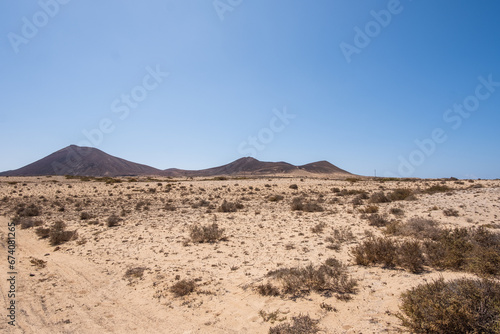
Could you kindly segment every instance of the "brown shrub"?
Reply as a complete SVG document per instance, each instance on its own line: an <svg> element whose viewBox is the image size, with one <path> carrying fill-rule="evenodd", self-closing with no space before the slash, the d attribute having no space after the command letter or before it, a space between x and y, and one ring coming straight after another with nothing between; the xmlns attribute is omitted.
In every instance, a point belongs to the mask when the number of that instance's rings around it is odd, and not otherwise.
<svg viewBox="0 0 500 334"><path fill-rule="evenodd" d="M390 199L382 192L376 192L370 196L369 201L371 203L386 203L390 202Z"/></svg>
<svg viewBox="0 0 500 334"><path fill-rule="evenodd" d="M190 238L193 243L206 243L204 242L211 243L216 242L221 240L225 240L224 231L226 230L223 228L219 228L218 224L214 222L212 224L204 226L197 225L193 225L190 229Z"/></svg>
<svg viewBox="0 0 500 334"><path fill-rule="evenodd" d="M405 292L401 296L402 302L400 306L401 311L398 315L404 326L414 333L500 333L500 283L494 281L477 279L463 278L445 282L443 277L433 282L422 284Z"/></svg>
<svg viewBox="0 0 500 334"><path fill-rule="evenodd" d="M77 238L77 234L76 231L69 231L65 230L66 226L66 224L62 221L56 221L52 227L50 228L49 235L48 234L50 244L53 246L59 245L68 241L69 241L73 240Z"/></svg>
<svg viewBox="0 0 500 334"><path fill-rule="evenodd" d="M176 297L180 297L185 296L195 291L196 287L196 282L195 284L194 280L188 280L184 279L179 281L170 287L170 292L172 292Z"/></svg>
<svg viewBox="0 0 500 334"><path fill-rule="evenodd" d="M286 324L288 323L278 325L269 329L269 334L314 334L319 332L320 330L318 326L318 321L312 319L307 315L300 315L292 318L292 324Z"/></svg>
<svg viewBox="0 0 500 334"><path fill-rule="evenodd" d="M224 213L231 212L235 212L238 210L243 208L244 207L243 204L242 204L238 202L228 202L225 200L224 200L217 210L219 212L226 212Z"/></svg>

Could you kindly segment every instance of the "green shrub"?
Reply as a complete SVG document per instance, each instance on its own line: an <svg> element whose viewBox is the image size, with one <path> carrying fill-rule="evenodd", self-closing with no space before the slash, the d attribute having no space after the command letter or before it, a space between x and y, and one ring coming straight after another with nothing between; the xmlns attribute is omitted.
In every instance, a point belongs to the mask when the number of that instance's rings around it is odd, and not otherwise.
<svg viewBox="0 0 500 334"><path fill-rule="evenodd" d="M500 284L491 280L462 278L446 282L441 278L433 282L422 284L405 292L401 296L402 302L400 306L401 311L398 315L404 326L414 333L500 333Z"/></svg>

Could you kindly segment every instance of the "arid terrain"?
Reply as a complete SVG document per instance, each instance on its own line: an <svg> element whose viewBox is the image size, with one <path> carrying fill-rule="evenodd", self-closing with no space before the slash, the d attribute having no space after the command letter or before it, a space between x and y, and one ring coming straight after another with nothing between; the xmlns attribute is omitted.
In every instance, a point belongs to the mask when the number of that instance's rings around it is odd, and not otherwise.
<svg viewBox="0 0 500 334"><path fill-rule="evenodd" d="M6 261L8 222L16 221L17 303L16 327L9 326L5 316L0 323L1 333L268 333L270 328L293 323L294 317L308 316L321 333L408 333L397 315L400 310L402 292L441 277L447 280L460 277L499 276L495 268L484 268L482 263L455 264L432 257L432 246L442 240L431 235L440 229L462 228L483 230L496 236L500 231L500 180L433 180L348 178L343 179L285 177L234 178L218 177L188 179L159 177L90 178L55 176L34 177L0 177L0 226L3 278L8 270ZM416 242L424 251L410 260L398 257L391 260L363 258L363 245L380 237L394 241L396 246L405 241ZM2 279L1 289L3 306L9 302L7 284ZM312 273L307 280L292 276L305 267ZM321 283L317 270L333 275Z"/></svg>

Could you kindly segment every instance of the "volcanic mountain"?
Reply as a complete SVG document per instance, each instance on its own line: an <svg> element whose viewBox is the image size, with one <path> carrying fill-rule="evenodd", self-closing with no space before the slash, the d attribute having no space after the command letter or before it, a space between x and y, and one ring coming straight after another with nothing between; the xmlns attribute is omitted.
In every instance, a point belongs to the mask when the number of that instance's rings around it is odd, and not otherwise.
<svg viewBox="0 0 500 334"><path fill-rule="evenodd" d="M102 176L148 175L156 175L160 173L160 170L149 166L132 162L112 156L96 148L82 147L72 145L53 153L35 162L18 169L0 173L0 176L27 176L50 175Z"/></svg>
<svg viewBox="0 0 500 334"><path fill-rule="evenodd" d="M110 155L96 148L82 147L71 145L33 163L18 169L0 173L0 176L28 176L51 175L98 176L127 176L156 175L170 177L206 177L228 175L228 176L275 175L291 174L305 176L312 174L337 174L350 175L350 173L335 166L326 161L321 161L300 166L296 166L285 162L263 162L251 157L241 158L226 165L200 170L185 170L174 168L162 170L145 165L132 162Z"/></svg>

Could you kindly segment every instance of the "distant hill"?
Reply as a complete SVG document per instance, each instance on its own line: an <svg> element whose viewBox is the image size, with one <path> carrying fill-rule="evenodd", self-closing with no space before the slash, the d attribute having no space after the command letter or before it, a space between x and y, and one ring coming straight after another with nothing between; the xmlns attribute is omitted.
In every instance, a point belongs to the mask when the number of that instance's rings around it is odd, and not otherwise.
<svg viewBox="0 0 500 334"><path fill-rule="evenodd" d="M128 161L108 154L96 148L82 147L72 145L53 153L33 163L18 169L0 173L0 176L28 176L51 175L66 175L89 176L114 176L137 175L156 175L160 173L160 170L149 166Z"/></svg>
<svg viewBox="0 0 500 334"><path fill-rule="evenodd" d="M28 165L18 169L0 173L0 176L24 176L57 175L92 176L98 177L107 176L127 176L156 175L170 177L209 177L226 175L230 176L273 175L281 175L285 174L303 176L322 174L335 174L352 175L346 171L339 168L326 161L320 161L300 166L296 166L285 162L263 162L251 157L241 158L226 165L200 170L185 170L174 168L162 170L145 165L132 162L110 155L96 148L82 147L71 145Z"/></svg>

